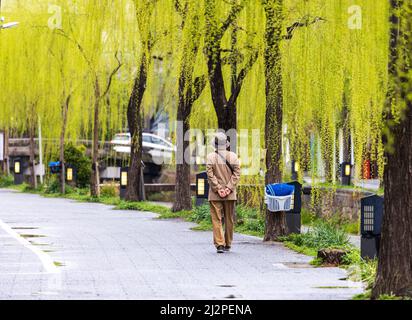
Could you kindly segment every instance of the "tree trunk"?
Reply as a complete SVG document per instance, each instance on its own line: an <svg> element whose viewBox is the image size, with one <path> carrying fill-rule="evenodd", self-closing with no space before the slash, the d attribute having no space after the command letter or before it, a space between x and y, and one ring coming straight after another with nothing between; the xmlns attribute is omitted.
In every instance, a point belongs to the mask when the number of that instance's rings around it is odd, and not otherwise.
<svg viewBox="0 0 412 320"><path fill-rule="evenodd" d="M342 124L343 140L343 162L346 162L351 163L351 131L350 127L349 108L346 94L345 92L343 101L344 99L342 114L343 126Z"/></svg>
<svg viewBox="0 0 412 320"><path fill-rule="evenodd" d="M66 169L65 167L64 148L64 138L61 137L60 140L60 153L59 160L61 165L60 178L60 190L61 194L65 194L65 173Z"/></svg>
<svg viewBox="0 0 412 320"><path fill-rule="evenodd" d="M211 90L211 96L217 117L219 129L227 131L231 129L237 129L236 101L242 85L242 82L248 70L244 70L242 75L238 77L232 74L231 78L232 84L232 92L228 100L226 95L225 84L222 68L221 45L222 39L229 26L234 24L240 11L242 10L242 6L237 5L233 5L231 13L228 16L223 26L220 26L216 19L216 0L206 1L205 14L207 28L206 31L206 53L208 70L209 82ZM232 45L236 43L232 40ZM234 71L232 63L232 73ZM236 79L236 84L232 81Z"/></svg>
<svg viewBox="0 0 412 320"><path fill-rule="evenodd" d="M332 183L333 181L333 174L334 174L332 165L334 160L333 155L333 143L331 140L328 132L325 132L327 139L325 143L323 143L323 148L322 152L324 164L324 168L325 182Z"/></svg>
<svg viewBox="0 0 412 320"><path fill-rule="evenodd" d="M266 150L266 165L267 169L265 179L266 184L279 183L282 179L282 165L281 161L282 145L282 106L283 102L282 85L282 73L280 44L282 31L283 11L283 0L263 0L266 17L265 46L265 75L266 97L265 139ZM264 241L273 241L287 234L286 217L285 212L276 213L272 213L266 210L266 220Z"/></svg>
<svg viewBox="0 0 412 320"><path fill-rule="evenodd" d="M384 140L387 159L384 171L384 186L385 190L383 223L376 281L372 291L372 298L377 298L383 294L393 294L399 296L407 296L412 297L412 169L412 101L410 94L412 87L410 76L411 68L408 62L411 58L412 46L411 34L412 30L412 4L408 1L403 2L395 0L391 0L391 14L390 18L391 26L389 70L389 98L386 106L387 122L390 136L384 136ZM394 124L394 118L391 112L391 103L395 100L398 104L403 104L405 108L404 113L399 122Z"/></svg>
<svg viewBox="0 0 412 320"><path fill-rule="evenodd" d="M126 200L131 201L145 201L144 192L144 184L142 172L142 141L143 121L141 113L141 106L145 90L146 90L147 74L147 60L146 53L143 53L141 59L139 73L135 80L131 96L129 102L127 114L129 129L131 136L131 150L129 171L128 178L128 183L126 193Z"/></svg>
<svg viewBox="0 0 412 320"><path fill-rule="evenodd" d="M177 119L183 126L181 134L177 139L176 172L175 201L173 207L173 211L190 210L192 209L190 178L190 164L189 162L191 153L189 141L185 141L184 137L190 129L190 115L193 104L200 96L206 84L205 76L196 77L193 82L193 71L194 69L192 61L186 61L182 70L179 81L179 101L177 115ZM193 53L193 57L196 57L197 49L195 49ZM186 154L190 157L185 160L185 154Z"/></svg>
<svg viewBox="0 0 412 320"><path fill-rule="evenodd" d="M377 277L373 292L375 298L382 294L392 294L403 296L412 296L412 181L412 104L410 101L407 107L406 118L392 131L395 139L395 149L393 153L387 155L387 160L384 175L384 186L385 190L384 205L385 210L384 215Z"/></svg>
<svg viewBox="0 0 412 320"><path fill-rule="evenodd" d="M192 89L187 86L191 86L193 74L193 67L189 66L188 63L183 63L179 79L179 98L177 114L177 121L183 125L181 136L177 136L176 145L177 149L176 162L175 198L172 210L176 212L183 210L192 210L192 205L190 183L190 163L187 162L185 158L185 152L190 152L190 142L185 139L185 135L190 129L190 124L189 120L192 105L191 104L191 98Z"/></svg>
<svg viewBox="0 0 412 320"><path fill-rule="evenodd" d="M336 130L335 136L334 139L334 151L335 155L334 157L335 169L333 173L335 182L336 181L339 181L340 173L340 166L339 161L340 163L340 149L339 130Z"/></svg>
<svg viewBox="0 0 412 320"><path fill-rule="evenodd" d="M65 141L65 136L67 124L67 119L70 100L70 96L68 96L65 102L62 106L62 126L60 138L60 155L59 160L61 164L60 181L61 193L65 195L65 180L66 170L64 153Z"/></svg>
<svg viewBox="0 0 412 320"><path fill-rule="evenodd" d="M101 96L100 89L100 85L98 80L96 77L95 82L95 93L94 116L93 134L92 157L92 166L91 175L90 188L91 196L96 197L100 196L99 179L99 154L98 156L99 150L99 117Z"/></svg>
<svg viewBox="0 0 412 320"><path fill-rule="evenodd" d="M4 158L3 165L4 173L6 176L10 175L10 171L9 154L9 133L8 129L5 129L4 132Z"/></svg>
<svg viewBox="0 0 412 320"><path fill-rule="evenodd" d="M177 153L180 154L176 156L176 170L175 193L175 199L172 210L176 212L184 210L191 210L192 208L191 192L190 179L190 163L187 162L185 158L185 152L190 152L190 147L189 149L190 142L184 139L186 132L190 131L190 126L189 119L187 115L187 110L185 110L184 103L179 103L177 115L177 121L179 121L183 124L182 137L177 137Z"/></svg>
<svg viewBox="0 0 412 320"><path fill-rule="evenodd" d="M192 208L190 177L190 161L189 163L191 153L190 146L190 142L185 139L186 134L190 131L190 115L193 103L198 97L204 86L195 90L192 85L193 81L193 64L191 67L190 62L186 61L183 65L179 80L179 100L177 114L177 121L182 124L182 131L178 132L177 143L176 166L175 197L175 201L172 210L175 212L183 210L191 210ZM189 159L186 159L185 154L189 155Z"/></svg>
<svg viewBox="0 0 412 320"><path fill-rule="evenodd" d="M29 159L31 177L30 180L30 184L31 188L36 189L37 187L37 179L35 169L35 144L34 137L35 129L34 125L30 125L29 131L30 139L30 161Z"/></svg>
<svg viewBox="0 0 412 320"><path fill-rule="evenodd" d="M217 116L218 124L219 129L226 131L233 129L237 129L236 103L229 104L227 98L226 99L225 87L222 69L222 64L220 52L220 44L212 50L218 50L218 53L211 54L208 58L209 77L212 96L212 100L215 110Z"/></svg>
<svg viewBox="0 0 412 320"><path fill-rule="evenodd" d="M199 44L201 36L201 32L199 28L199 17L197 11L197 7L194 3L192 7L186 7L186 12L180 12L182 19L182 34L187 35L183 37L183 52L179 77L177 121L178 121L177 140L175 194L175 199L172 210L175 212L179 211L192 209L191 186L190 172L191 168L190 159L191 153L190 146L190 142L185 140L186 135L190 129L190 116L193 104L200 96L206 84L205 76L201 76L194 79L194 69L196 58L198 54ZM192 14L189 19L187 14ZM189 158L185 159L186 154ZM180 123L182 127L180 131Z"/></svg>

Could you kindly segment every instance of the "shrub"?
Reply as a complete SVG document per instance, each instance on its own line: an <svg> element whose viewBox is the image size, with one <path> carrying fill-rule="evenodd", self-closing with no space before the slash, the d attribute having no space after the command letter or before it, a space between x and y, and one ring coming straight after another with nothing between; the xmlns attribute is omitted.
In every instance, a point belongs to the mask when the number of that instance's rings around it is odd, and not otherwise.
<svg viewBox="0 0 412 320"><path fill-rule="evenodd" d="M56 194L60 193L60 182L58 176L53 175L49 180L49 181L45 188L44 193L49 194Z"/></svg>
<svg viewBox="0 0 412 320"><path fill-rule="evenodd" d="M246 223L248 221L246 220L252 219L256 220L259 216L259 214L258 210L253 208L240 205L239 204L236 208L236 217L237 223L238 225L242 225Z"/></svg>
<svg viewBox="0 0 412 320"><path fill-rule="evenodd" d="M37 190L38 192L42 192L46 194L60 194L61 190L60 185L60 180L58 175L54 175L49 179L48 183L43 186L39 186ZM75 189L71 186L67 184L65 186L65 190L66 194L70 194L75 193Z"/></svg>
<svg viewBox="0 0 412 320"><path fill-rule="evenodd" d="M118 194L116 185L112 184L106 184L102 186L100 190L100 193L102 197L117 197Z"/></svg>
<svg viewBox="0 0 412 320"><path fill-rule="evenodd" d="M301 221L302 225L311 225L318 219L314 213L304 208L302 208L301 211Z"/></svg>
<svg viewBox="0 0 412 320"><path fill-rule="evenodd" d="M0 175L0 188L4 188L9 187L13 185L14 185L14 179L12 175Z"/></svg>
<svg viewBox="0 0 412 320"><path fill-rule="evenodd" d="M204 204L204 205L196 207L193 210L193 212L190 218L190 220L196 222L207 221L211 221L210 210L209 204Z"/></svg>
<svg viewBox="0 0 412 320"><path fill-rule="evenodd" d="M319 221L314 224L313 229L306 233L300 234L293 234L289 236L283 238L284 241L289 241L298 246L303 246L317 250L329 248L341 248L349 246L349 238L347 234L341 229L328 222Z"/></svg>
<svg viewBox="0 0 412 320"><path fill-rule="evenodd" d="M157 213L162 214L168 214L171 212L170 209L164 206L158 205L148 202L137 202L121 201L117 204L116 209L119 210L131 210L144 211Z"/></svg>
<svg viewBox="0 0 412 320"><path fill-rule="evenodd" d="M357 255L356 259L352 259L352 261L347 261L352 263L348 271L350 279L354 281L362 281L366 283L366 289L371 289L374 283L376 275L378 259L369 260L371 259L361 259L359 250L353 250L353 255ZM351 254L347 255L350 256Z"/></svg>
<svg viewBox="0 0 412 320"><path fill-rule="evenodd" d="M333 215L327 218L323 218L317 217L314 213L309 211L302 207L301 217L303 225L313 225L320 221L326 221L332 225L343 230L347 233L352 234L359 234L360 225L360 221L351 221L348 219L343 217L338 211L333 213Z"/></svg>
<svg viewBox="0 0 412 320"><path fill-rule="evenodd" d="M263 219L247 219L245 225L245 229L249 231L256 232L260 234L263 234L265 230L265 223Z"/></svg>
<svg viewBox="0 0 412 320"><path fill-rule="evenodd" d="M323 248L340 247L345 247L349 245L349 238L347 234L343 230L336 226L330 223L326 222L318 222L314 227L313 232L310 232L308 238L306 242L308 246L313 247L319 249Z"/></svg>
<svg viewBox="0 0 412 320"><path fill-rule="evenodd" d="M65 158L65 162L72 165L76 168L77 172L77 179L76 181L78 186L82 188L89 186L91 171L91 167L92 163L90 158L86 154L86 148L84 145L76 146L70 143L65 145L65 149L64 154Z"/></svg>

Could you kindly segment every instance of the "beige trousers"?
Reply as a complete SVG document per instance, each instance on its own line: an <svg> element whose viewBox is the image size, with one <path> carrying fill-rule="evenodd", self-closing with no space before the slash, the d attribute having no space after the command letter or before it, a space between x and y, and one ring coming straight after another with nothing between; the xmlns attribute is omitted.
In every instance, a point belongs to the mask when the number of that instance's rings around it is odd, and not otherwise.
<svg viewBox="0 0 412 320"><path fill-rule="evenodd" d="M224 201L210 201L210 209L213 227L213 238L215 247L221 246L225 246L230 247L232 243L234 230L234 226L235 206L236 201L228 200ZM223 232L223 218L224 220L224 225L225 229Z"/></svg>

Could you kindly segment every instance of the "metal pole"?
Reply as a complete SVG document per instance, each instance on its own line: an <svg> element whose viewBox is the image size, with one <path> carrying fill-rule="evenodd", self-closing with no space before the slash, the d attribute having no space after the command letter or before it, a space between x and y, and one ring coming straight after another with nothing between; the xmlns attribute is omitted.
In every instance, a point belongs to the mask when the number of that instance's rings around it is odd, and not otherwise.
<svg viewBox="0 0 412 320"><path fill-rule="evenodd" d="M4 156L6 167L6 175L10 175L10 166L9 149L9 130L7 129L5 129L4 134Z"/></svg>
<svg viewBox="0 0 412 320"><path fill-rule="evenodd" d="M44 175L43 167L43 163L42 144L42 136L41 121L39 116L38 121L38 136L39 142L38 140L39 146L39 157L40 175L40 183L43 184L43 173Z"/></svg>
<svg viewBox="0 0 412 320"><path fill-rule="evenodd" d="M145 185L144 180L144 164L142 160L141 165L141 169L140 176L141 174L140 182L141 186L140 187L140 198L142 201L146 201Z"/></svg>

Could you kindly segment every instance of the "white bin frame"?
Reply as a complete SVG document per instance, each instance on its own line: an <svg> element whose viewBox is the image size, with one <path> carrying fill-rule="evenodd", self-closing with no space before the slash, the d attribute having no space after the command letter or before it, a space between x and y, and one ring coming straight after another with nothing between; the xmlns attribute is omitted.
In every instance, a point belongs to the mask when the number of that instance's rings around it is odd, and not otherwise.
<svg viewBox="0 0 412 320"><path fill-rule="evenodd" d="M265 202L267 205L268 210L271 212L276 212L289 211L293 209L294 207L294 193L290 195L286 196L274 196L268 195L265 190Z"/></svg>

